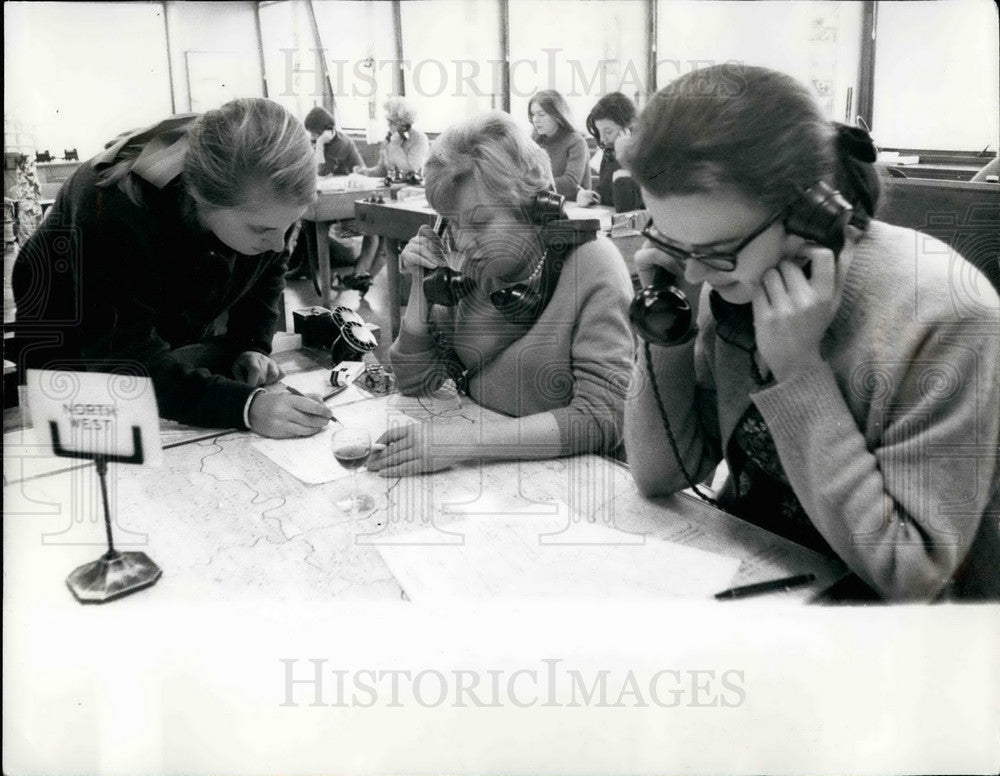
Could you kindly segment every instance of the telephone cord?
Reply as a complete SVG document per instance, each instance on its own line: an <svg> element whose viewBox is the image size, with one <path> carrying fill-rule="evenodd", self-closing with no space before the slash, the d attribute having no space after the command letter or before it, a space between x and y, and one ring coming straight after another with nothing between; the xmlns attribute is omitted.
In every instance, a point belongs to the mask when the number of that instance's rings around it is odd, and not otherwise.
<svg viewBox="0 0 1000 776"><path fill-rule="evenodd" d="M671 429L663 401L656 380L651 357L651 346L647 341L644 345L644 351L647 369L649 374L654 396L671 449L684 477L692 491L704 501L714 507L721 508L716 500L705 494L699 489L693 478L685 466L681 456L674 436Z"/></svg>

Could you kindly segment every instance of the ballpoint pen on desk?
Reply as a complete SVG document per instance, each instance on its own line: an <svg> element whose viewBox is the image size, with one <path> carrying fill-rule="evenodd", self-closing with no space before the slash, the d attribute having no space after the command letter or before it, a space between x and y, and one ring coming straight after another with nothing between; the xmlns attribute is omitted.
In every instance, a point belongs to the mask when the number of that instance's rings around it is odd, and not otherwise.
<svg viewBox="0 0 1000 776"><path fill-rule="evenodd" d="M732 588L716 594L715 599L720 600L738 599L773 592L785 591L797 587L801 587L816 580L815 574L805 574Z"/></svg>

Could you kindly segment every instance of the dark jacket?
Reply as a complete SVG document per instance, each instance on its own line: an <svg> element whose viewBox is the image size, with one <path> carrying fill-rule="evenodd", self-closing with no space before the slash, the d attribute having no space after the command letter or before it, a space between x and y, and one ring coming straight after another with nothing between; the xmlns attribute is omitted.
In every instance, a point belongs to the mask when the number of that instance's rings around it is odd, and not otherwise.
<svg viewBox="0 0 1000 776"><path fill-rule="evenodd" d="M324 145L324 163L319 165L317 173L321 176L332 175L349 175L355 167L364 167L364 162L355 144L351 138L338 131L331 141Z"/></svg>
<svg viewBox="0 0 1000 776"><path fill-rule="evenodd" d="M600 196L602 204L613 206L616 212L626 212L632 210L640 209L644 207L640 189L631 176L619 177L618 181L614 181L614 173L622 168L616 157L614 148L605 148L603 152L597 182L596 191Z"/></svg>
<svg viewBox="0 0 1000 776"><path fill-rule="evenodd" d="M180 172L187 146L186 133L195 116L177 117L118 141L114 147L82 165L61 189L49 213L19 253L13 272L13 288L17 303L16 341L12 349L22 367L109 371L120 367L152 377L161 416L194 425L243 428L243 408L254 388L246 384L180 364L170 350L205 339L216 317L229 311L223 343L230 357L249 350L269 355L285 272L286 253L239 254L199 227ZM98 173L138 141L143 148L129 176L140 198L138 205L117 186L98 188Z"/></svg>

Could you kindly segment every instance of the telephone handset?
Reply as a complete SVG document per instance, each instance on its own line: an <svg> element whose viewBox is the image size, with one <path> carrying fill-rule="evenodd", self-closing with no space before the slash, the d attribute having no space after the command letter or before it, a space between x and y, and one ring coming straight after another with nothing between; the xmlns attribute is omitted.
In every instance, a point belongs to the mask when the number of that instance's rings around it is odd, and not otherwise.
<svg viewBox="0 0 1000 776"><path fill-rule="evenodd" d="M412 126L408 124L403 126L399 129L397 131L402 141L405 142L409 140L409 131ZM392 137L393 132L391 129L386 136L386 143L390 142Z"/></svg>
<svg viewBox="0 0 1000 776"><path fill-rule="evenodd" d="M692 308L684 293L674 285L676 278L667 270L658 266L654 271L652 284L640 290L631 303L629 313L633 327L643 339L654 344L667 345L678 343L686 337L692 326ZM853 213L852 207L840 193L821 180L801 194L799 198L788 206L783 222L786 232L797 235L830 249L838 257L844 243L844 230ZM712 310L716 317L723 313L735 319L748 319L748 311L729 308L745 307L728 304L713 292Z"/></svg>
<svg viewBox="0 0 1000 776"><path fill-rule="evenodd" d="M543 249L564 249L594 239L599 228L599 221L593 219L573 220L567 218L564 208L565 197L553 192L545 191L536 194L527 209L529 222L544 227L541 233ZM535 274L540 276L540 282L526 281L498 289L490 294L490 300L494 307L509 319L520 320L540 312L554 288L561 262L544 261ZM475 281L457 270L447 267L439 267L424 277L423 288L425 297L429 303L452 307L476 289ZM433 229L440 239L444 236L449 222L439 215Z"/></svg>

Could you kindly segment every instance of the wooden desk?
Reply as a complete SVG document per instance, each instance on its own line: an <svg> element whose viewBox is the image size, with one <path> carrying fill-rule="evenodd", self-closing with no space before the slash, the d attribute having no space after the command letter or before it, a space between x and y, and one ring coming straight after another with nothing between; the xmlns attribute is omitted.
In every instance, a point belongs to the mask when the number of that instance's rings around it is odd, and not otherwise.
<svg viewBox="0 0 1000 776"><path fill-rule="evenodd" d="M331 224L337 221L351 220L355 217L354 202L365 197L376 196L391 197L391 191L389 186L380 186L370 189L348 188L349 176L328 176L317 179L317 199L307 210L302 218L313 223L316 239L316 256L310 255L310 261L316 260L316 266L312 267L313 277L318 278L319 288L323 306L330 309L330 271L328 234Z"/></svg>
<svg viewBox="0 0 1000 776"><path fill-rule="evenodd" d="M405 243L415 236L422 224L433 226L438 214L422 197L399 201L388 201L382 204L360 201L355 204L356 228L361 233L378 235L386 240L388 290L389 296L391 337L393 341L398 334L401 322L399 243ZM567 204L566 212L569 217L575 219L596 219L600 221L602 230L607 232L611 227L612 208L600 206L585 208Z"/></svg>

